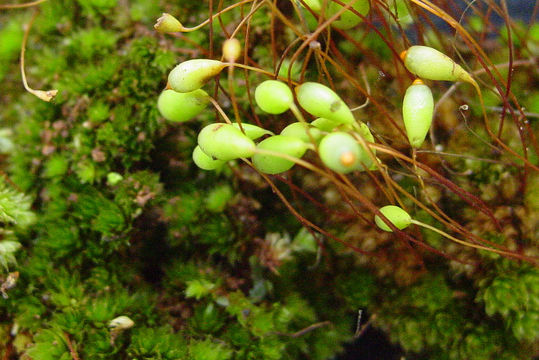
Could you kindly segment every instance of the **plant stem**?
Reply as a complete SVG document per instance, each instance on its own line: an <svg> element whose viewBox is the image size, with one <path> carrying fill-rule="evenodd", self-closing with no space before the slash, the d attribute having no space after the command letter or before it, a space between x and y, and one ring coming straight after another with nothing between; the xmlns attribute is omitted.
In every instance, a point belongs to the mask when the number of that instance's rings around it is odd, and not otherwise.
<svg viewBox="0 0 539 360"><path fill-rule="evenodd" d="M20 67L22 80L24 88L30 93L44 101L49 102L58 94L58 90L48 90L46 91L33 89L28 85L25 72L25 52L29 34L32 25L37 15L37 12L34 13L24 32L23 40L21 45L20 62Z"/></svg>
<svg viewBox="0 0 539 360"><path fill-rule="evenodd" d="M513 257L515 256L513 253L500 250L479 245L470 243L456 238L441 230L428 224L422 222L412 218L411 223L426 228L435 232L443 236L452 241L465 246L472 247L478 249L492 252L507 256Z"/></svg>

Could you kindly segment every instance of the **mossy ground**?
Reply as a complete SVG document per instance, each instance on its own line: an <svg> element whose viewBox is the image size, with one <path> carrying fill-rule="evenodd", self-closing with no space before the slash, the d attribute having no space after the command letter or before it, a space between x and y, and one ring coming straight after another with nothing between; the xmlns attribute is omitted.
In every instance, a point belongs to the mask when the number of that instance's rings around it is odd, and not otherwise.
<svg viewBox="0 0 539 360"><path fill-rule="evenodd" d="M424 242L477 266L465 266L440 255L410 248L391 235L356 222L332 185L299 170L282 189L307 218L317 222L358 248L379 250L376 256L363 256L334 240L324 239L322 252L318 252L318 241L286 209L260 177L246 166L235 165L217 173L198 171L190 159L201 124L213 121L214 113L208 110L194 122L178 125L167 123L157 112L156 99L166 84L166 74L178 61L206 56L210 38L207 30L176 38L159 35L151 27L162 11L189 15L186 20L195 24L207 16L206 2L177 3L141 1L60 0L43 3L32 29L27 52L27 75L32 86L61 90L54 103L46 103L22 91L17 63L24 23L29 22L31 11L0 12L0 100L2 167L7 176L0 184L0 220L4 225L0 247L0 285L18 270L16 287L5 286L6 299L0 298L0 356L4 359L266 359L330 359L341 351L344 343L353 339L359 308L374 314L372 325L382 329L414 359L522 359L537 350L535 343L539 335L539 271L530 265L484 252L443 244L447 241L425 231ZM537 246L537 233L539 176L530 175L525 194L518 193L521 173L503 165L508 159L502 154L495 163L457 157L445 159L455 173L473 169L472 176L453 178L460 187L480 194L505 227L500 234L462 200L436 186L429 187L432 196L439 197L451 216L494 241L510 241L530 250ZM492 155L482 143L481 124L473 125L477 137L470 137L470 128L453 126L456 114L447 108L437 131L447 151L482 158ZM384 97L391 112L397 111L398 84L370 69L367 74L370 82L387 84L373 88L373 96ZM376 35L359 32L354 34L368 50L364 57L389 62L391 53ZM253 18L251 25L257 41L269 43L270 18L263 12ZM515 75L513 90L520 96L537 98L537 91L527 88L526 75ZM271 68L272 53L264 46L253 48L252 55L259 65ZM110 321L122 315L134 320L134 326L122 332L109 328ZM384 139L396 130L372 122L373 129ZM245 87L239 87L236 95L249 111ZM315 195L317 201L306 201L294 184ZM367 195L377 191L369 182L357 181ZM270 130L280 129L287 119L271 119ZM414 181L404 177L399 184L413 193ZM433 219L419 210L414 216L427 223ZM346 52L351 43L338 38L341 51ZM293 39L291 31L282 30L283 41ZM367 108L364 116L381 117ZM502 35L496 48L506 49Z"/></svg>

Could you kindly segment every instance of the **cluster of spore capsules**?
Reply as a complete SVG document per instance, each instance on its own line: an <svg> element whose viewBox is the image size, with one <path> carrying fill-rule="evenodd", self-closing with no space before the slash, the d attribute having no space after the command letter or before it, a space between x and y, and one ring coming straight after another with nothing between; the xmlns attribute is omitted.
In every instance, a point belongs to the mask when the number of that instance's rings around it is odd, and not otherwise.
<svg viewBox="0 0 539 360"><path fill-rule="evenodd" d="M198 144L193 152L193 160L198 167L205 170L215 170L221 168L226 162L237 159L244 159L260 172L266 174L279 174L287 171L297 164L314 169L313 165L301 159L308 150L316 151L322 164L336 173L345 174L355 171L376 170L380 164L374 150L368 145L376 142L367 125L356 119L348 106L332 89L320 83L308 82L293 84L271 79L261 82L255 89L254 98L257 105L263 112L276 115L291 111L297 121L290 124L277 134L255 125L242 122L232 122L214 100L201 87L227 67L241 67L256 71L261 71L235 62L241 51L238 39L228 39L223 46L223 57L227 62L208 59L194 59L180 63L169 73L167 89L159 96L158 107L162 115L170 121L181 122L189 120L203 111L211 101L227 121L206 125L198 135ZM412 46L400 55L406 68L418 78L407 88L403 101L402 112L406 134L413 149L419 148L423 143L431 125L434 107L432 92L422 79L429 80L462 81L478 87L471 75L446 55L432 48L424 46ZM388 205L379 209L379 214L375 216L375 224L384 231L402 230L412 224L427 227L459 243L465 243L441 231L411 218L407 212L398 206ZM314 120L307 122L299 108L313 116ZM478 248L487 249L479 245L473 246Z"/></svg>

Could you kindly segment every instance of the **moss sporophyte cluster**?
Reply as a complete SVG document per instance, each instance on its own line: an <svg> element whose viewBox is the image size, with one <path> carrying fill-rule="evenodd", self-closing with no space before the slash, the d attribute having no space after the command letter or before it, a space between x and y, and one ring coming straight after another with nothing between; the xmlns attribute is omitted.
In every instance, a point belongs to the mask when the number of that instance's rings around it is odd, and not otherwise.
<svg viewBox="0 0 539 360"><path fill-rule="evenodd" d="M420 0L348 1L154 1L44 0L21 5L0 5L0 165L0 358L33 360L132 359L189 360L334 359L353 341L386 359L385 350L368 342L371 329L384 332L398 356L413 359L528 359L539 351L539 273L538 269L539 189L536 89L528 84L538 81L534 69L539 47L539 26L512 19L500 2L484 0L465 10L453 2ZM506 21L500 36L488 16L492 12ZM449 37L433 17L455 29Z"/></svg>
<svg viewBox="0 0 539 360"><path fill-rule="evenodd" d="M266 80L255 88L254 98L258 107L268 114L279 115L290 110L297 120L284 128L279 135L253 124L242 123L238 117L234 124L216 101L200 88L226 68L245 68L251 71L259 71L254 68L235 63L240 53L237 39L227 39L223 46L223 58L230 59L227 63L215 60L201 59L188 60L179 64L169 73L167 87L158 100L158 107L162 115L170 121L181 122L190 120L202 112L212 102L226 122L209 124L200 131L197 138L198 144L193 151L193 162L203 170L220 170L228 160L242 159L261 173L274 175L286 172L298 164L322 176L333 178L331 174L311 163L301 160L308 149L317 152L323 165L336 173L345 174L355 171L374 171L384 166L376 156L375 140L368 127L362 122L355 119L351 110L333 90L323 84L312 82L298 83L294 89L300 108L317 118L308 124L295 102L293 92L286 83L275 80ZM400 54L404 64L412 74L431 80L465 81L472 84L482 96L475 80L463 68L441 52L426 46L413 46ZM406 91L402 107L403 119L407 136L414 150L421 147L430 128L433 116L434 102L431 90L419 77ZM413 223L433 230L456 243L509 256L519 256L510 252L460 240L431 226L412 219L401 207L389 205L376 211L376 225L385 231L402 230ZM164 26L165 19L170 19L172 15L164 14L155 25L156 29L164 32L183 31L179 21L175 27ZM254 141L266 135L270 135L256 145ZM234 47L229 46L229 42L234 42Z"/></svg>

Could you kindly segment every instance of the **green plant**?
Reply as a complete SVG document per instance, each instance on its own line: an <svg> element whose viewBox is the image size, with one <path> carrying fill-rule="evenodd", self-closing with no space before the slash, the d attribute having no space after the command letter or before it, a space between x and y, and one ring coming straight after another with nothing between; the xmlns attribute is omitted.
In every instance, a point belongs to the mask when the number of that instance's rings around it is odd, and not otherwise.
<svg viewBox="0 0 539 360"><path fill-rule="evenodd" d="M526 83L537 79L532 67L537 45L534 27L511 19L501 3L486 0L461 10L442 1L273 1L173 2L64 0L42 2L28 39L28 81L60 90L54 101L45 103L18 90L16 53L24 31L13 30L28 18L23 10L0 16L0 37L8 53L0 61L5 73L0 118L4 121L2 165L6 173L6 226L0 244L8 268L0 271L0 293L8 299L0 303L0 357L110 359L329 359L372 325L383 330L413 358L452 359L518 359L533 354L537 337L536 284L537 242L537 146L533 104L536 91ZM410 107L405 92L414 75L428 69L428 65L410 66L415 51L410 34L446 67L468 74L478 88L434 81L428 83L435 102L415 119L402 112L403 105L415 114L417 103ZM195 102L175 102L192 96L174 91L166 75L173 69L176 89L194 88ZM492 33L488 12L507 20L501 36ZM440 18L456 30L453 38L427 18L427 13ZM163 14L151 32L152 21L164 10L198 26L185 27L171 15ZM411 119L422 121L417 133L408 126ZM357 322L358 309L369 313ZM398 54L408 48L403 64ZM205 109L210 101L217 112Z"/></svg>

